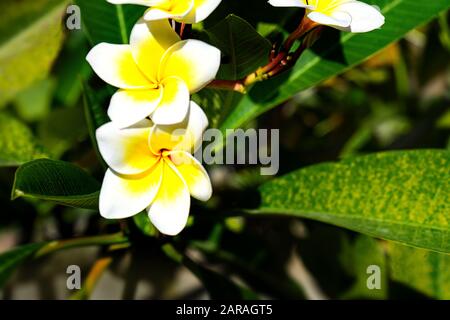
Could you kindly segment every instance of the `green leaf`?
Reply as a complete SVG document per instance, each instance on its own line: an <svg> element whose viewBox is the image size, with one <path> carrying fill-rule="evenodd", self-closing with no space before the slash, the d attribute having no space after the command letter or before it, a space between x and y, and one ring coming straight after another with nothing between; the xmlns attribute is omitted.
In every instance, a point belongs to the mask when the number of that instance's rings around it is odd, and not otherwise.
<svg viewBox="0 0 450 320"><path fill-rule="evenodd" d="M31 85L34 81L45 77L58 53L63 40L62 19L67 0L59 0L23 1L9 0L3 0L0 4L0 75L0 106L4 105L19 92Z"/></svg>
<svg viewBox="0 0 450 320"><path fill-rule="evenodd" d="M422 249L413 248L393 243L388 243L389 268L389 272L391 279L425 294L431 297L439 299L450 299L450 255L433 252Z"/></svg>
<svg viewBox="0 0 450 320"><path fill-rule="evenodd" d="M60 158L63 153L72 148L78 143L88 136L88 131L86 127L86 122L83 111L82 106L75 106L73 107L57 108L50 113L45 120L39 123L38 128L39 137L46 148L51 154L53 158Z"/></svg>
<svg viewBox="0 0 450 320"><path fill-rule="evenodd" d="M83 28L88 38L93 44L97 44L101 42L113 43L118 44L122 43L127 44L129 41L129 37L132 28L137 21L143 14L146 9L144 6L130 5L116 5L109 3L105 0L75 0L74 2L80 7L82 14Z"/></svg>
<svg viewBox="0 0 450 320"><path fill-rule="evenodd" d="M270 43L257 32L251 25L241 18L234 15L229 15L223 20L206 31L207 42L221 50L222 56L222 64L217 76L218 79L235 80L245 77L249 73L253 72L267 61L267 54L271 48ZM212 127L217 127L222 120L222 116L227 113L242 99L243 95L237 92L212 89L204 89L194 96L194 100L205 109Z"/></svg>
<svg viewBox="0 0 450 320"><path fill-rule="evenodd" d="M299 170L260 186L261 204L254 214L281 214L308 218L328 223L377 237L442 252L450 252L450 244L447 240L450 234L450 162L450 152L435 150L418 150L412 151L388 152L347 159L341 162L320 164Z"/></svg>
<svg viewBox="0 0 450 320"><path fill-rule="evenodd" d="M340 298L347 299L359 299L363 298L374 299L386 299L388 294L388 275L386 261L386 257L380 242L370 237L359 235L352 244L348 240L344 243L344 247L340 255L340 259L348 274L355 277L355 281L352 285L349 290L344 293ZM367 271L369 266L376 266L380 268L380 282L381 288L376 290L368 289L367 282L369 275Z"/></svg>
<svg viewBox="0 0 450 320"><path fill-rule="evenodd" d="M55 66L55 72L57 80L57 85L55 95L55 99L61 104L65 106L72 106L76 104L82 93L82 82L87 80L90 76L92 72L90 65L86 62L86 56L89 50L87 40L81 31L72 31L69 36Z"/></svg>
<svg viewBox="0 0 450 320"><path fill-rule="evenodd" d="M38 158L44 158L46 155L42 147L37 142L30 129L23 123L8 113L4 112L0 112L0 167L5 166L17 166L28 161Z"/></svg>
<svg viewBox="0 0 450 320"><path fill-rule="evenodd" d="M222 53L222 63L217 78L222 79L234 80L242 78L248 74L255 71L258 67L267 62L268 53L271 48L271 44L264 38L248 23L240 17L233 15L229 15L228 17L206 31L209 37L210 43L220 49Z"/></svg>
<svg viewBox="0 0 450 320"><path fill-rule="evenodd" d="M34 83L26 89L19 93L14 100L15 109L21 119L28 122L40 121L46 117L50 110L54 91L56 83L53 78L47 78Z"/></svg>
<svg viewBox="0 0 450 320"><path fill-rule="evenodd" d="M88 130L91 141L97 155L97 157L104 167L107 167L103 160L98 148L96 136L96 130L101 126L106 123L110 121L104 108L102 106L106 104L105 100L111 96L108 90L109 87L106 87L102 90L97 90L95 93L87 83L83 82L83 90L84 112L86 120Z"/></svg>
<svg viewBox="0 0 450 320"><path fill-rule="evenodd" d="M47 243L34 243L19 247L7 252L0 255L0 288L3 287L8 279L12 274L17 267L25 261L33 256L37 251L43 247Z"/></svg>
<svg viewBox="0 0 450 320"><path fill-rule="evenodd" d="M12 200L21 197L33 198L51 201L64 205L74 207L98 210L98 200L100 185L97 181L80 168L72 164L66 162L44 159L40 159L25 164L17 169L12 194Z"/></svg>
<svg viewBox="0 0 450 320"><path fill-rule="evenodd" d="M386 18L386 24L379 30L362 34L342 33L335 39L336 32L326 32L312 50L307 50L291 71L270 80L255 85L226 118L220 127L225 133L226 129L238 128L259 115L282 103L298 92L307 89L360 63L393 42L397 41L412 29L428 21L450 7L448 0L419 1L415 0L371 0L369 3L380 7Z"/></svg>

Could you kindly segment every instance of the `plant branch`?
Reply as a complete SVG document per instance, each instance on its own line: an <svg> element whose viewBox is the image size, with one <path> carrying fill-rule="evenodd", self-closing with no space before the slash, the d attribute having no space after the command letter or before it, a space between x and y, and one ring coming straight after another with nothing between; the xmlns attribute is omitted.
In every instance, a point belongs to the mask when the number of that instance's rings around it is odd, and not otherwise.
<svg viewBox="0 0 450 320"><path fill-rule="evenodd" d="M259 68L254 72L243 78L238 80L214 80L207 86L212 88L235 91L245 94L247 91L247 87L257 82L266 80L283 72L292 67L300 57L302 53L316 41L322 28L315 22L306 17L304 17L297 28L286 40L282 46L280 51L277 54L276 45L273 45L269 55L269 61L267 65ZM292 53L291 50L296 40L303 40L299 48Z"/></svg>
<svg viewBox="0 0 450 320"><path fill-rule="evenodd" d="M125 244L129 242L128 238L121 233L117 233L115 234L105 235L89 237L78 238L65 240L59 240L53 241L49 243L43 247L35 254L35 258L36 258L52 253L56 251L79 247L98 245L112 245Z"/></svg>

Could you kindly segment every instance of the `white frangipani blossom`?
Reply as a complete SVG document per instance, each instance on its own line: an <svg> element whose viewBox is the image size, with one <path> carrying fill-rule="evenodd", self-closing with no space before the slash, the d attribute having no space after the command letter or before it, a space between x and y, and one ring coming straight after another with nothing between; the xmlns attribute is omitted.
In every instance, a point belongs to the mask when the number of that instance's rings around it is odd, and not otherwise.
<svg viewBox="0 0 450 320"><path fill-rule="evenodd" d="M149 120L144 120L131 127L125 128L120 128L113 122L108 123L99 128L96 133L100 153L109 167L105 175L100 193L99 207L101 215L108 219L121 219L130 217L146 210L153 225L163 234L174 236L183 230L188 220L191 196L202 201L206 201L211 197L212 189L208 174L201 164L191 155L199 145L204 131L208 125L207 117L197 104L191 102L187 116L180 124L173 126L156 125Z"/></svg>
<svg viewBox="0 0 450 320"><path fill-rule="evenodd" d="M219 68L221 57L220 50L208 44L198 40L181 40L166 20L148 22L141 20L133 27L130 38L130 44L116 44L100 43L91 50L86 58L97 75L110 85L120 88L112 97L108 111L108 115L114 123L123 128L133 125L148 117L156 124L173 124L181 122L185 117L189 107L190 99L190 94L197 92L214 79Z"/></svg>
<svg viewBox="0 0 450 320"><path fill-rule="evenodd" d="M218 6L222 0L108 0L108 2L115 4L134 4L151 7L144 13L144 19L150 21L166 19L170 18L180 22L191 24L200 22L207 18Z"/></svg>
<svg viewBox="0 0 450 320"><path fill-rule="evenodd" d="M306 17L318 24L330 26L340 30L357 33L368 32L379 28L386 22L384 17L377 7L368 4L360 1L352 0L269 0L270 5L277 7L298 7L305 8L306 12Z"/></svg>

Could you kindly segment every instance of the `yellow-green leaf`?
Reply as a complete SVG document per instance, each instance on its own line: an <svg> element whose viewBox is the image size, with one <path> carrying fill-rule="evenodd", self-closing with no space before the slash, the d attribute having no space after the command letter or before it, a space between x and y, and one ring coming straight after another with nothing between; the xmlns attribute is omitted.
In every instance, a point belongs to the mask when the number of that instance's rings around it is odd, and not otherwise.
<svg viewBox="0 0 450 320"><path fill-rule="evenodd" d="M361 157L350 158L338 163L325 163L299 170L265 184L260 188L261 204L254 214L280 214L308 218L332 224L376 237L442 252L450 252L450 171L450 152L441 150L417 150L380 153Z"/></svg>
<svg viewBox="0 0 450 320"><path fill-rule="evenodd" d="M19 92L29 86L36 80L45 78L60 49L63 39L63 25L62 20L67 0L50 0L30 1L2 0L0 4L0 106L4 105Z"/></svg>
<svg viewBox="0 0 450 320"><path fill-rule="evenodd" d="M23 163L39 158L43 158L47 156L42 147L36 140L30 129L22 122L8 113L4 112L0 112L0 167L5 166L17 166Z"/></svg>
<svg viewBox="0 0 450 320"><path fill-rule="evenodd" d="M392 279L431 297L439 299L450 299L450 255L428 251L428 250L414 248L392 243L388 243L388 248L390 275Z"/></svg>

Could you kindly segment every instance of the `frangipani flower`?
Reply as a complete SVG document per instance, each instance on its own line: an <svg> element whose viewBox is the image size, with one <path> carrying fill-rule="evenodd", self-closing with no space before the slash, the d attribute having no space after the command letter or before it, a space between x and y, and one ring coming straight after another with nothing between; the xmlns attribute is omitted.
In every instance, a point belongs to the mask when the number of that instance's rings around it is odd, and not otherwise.
<svg viewBox="0 0 450 320"><path fill-rule="evenodd" d="M200 22L207 18L218 6L222 0L106 0L109 2L115 4L136 4L151 7L144 13L144 20L151 21L170 18L180 22L191 24Z"/></svg>
<svg viewBox="0 0 450 320"><path fill-rule="evenodd" d="M385 18L376 7L372 6L360 1L352 0L269 0L270 4L277 7L301 7L306 9L306 16L311 20L319 24L330 26L340 30L354 32L354 33L367 32L380 28L385 23Z"/></svg>
<svg viewBox="0 0 450 320"><path fill-rule="evenodd" d="M112 97L108 111L109 118L120 127L128 127L148 117L156 124L173 124L181 122L185 117L189 108L190 94L194 93L201 89L214 79L220 65L220 51L216 48L198 40L188 40L182 41L172 28L167 20L147 22L141 20L134 27L131 33L130 45L123 45L103 43L97 45L89 53L86 58L96 73L106 82L116 87L120 88Z"/></svg>
<svg viewBox="0 0 450 320"><path fill-rule="evenodd" d="M183 122L176 126L163 126L153 124L150 120L146 119L131 127L122 129L116 126L114 122L109 122L98 129L96 135L100 151L104 159L110 168L106 172L101 189L99 205L101 216L110 219L120 219L130 217L146 209L151 221L160 232L169 235L175 235L182 231L188 220L190 205L190 196L205 202L211 197L212 189L208 174L202 166L191 154L198 146L204 131L209 123L206 116L199 106L191 102L188 114Z"/></svg>

